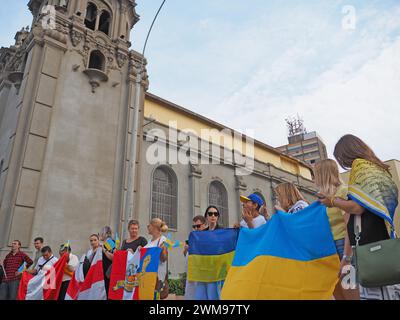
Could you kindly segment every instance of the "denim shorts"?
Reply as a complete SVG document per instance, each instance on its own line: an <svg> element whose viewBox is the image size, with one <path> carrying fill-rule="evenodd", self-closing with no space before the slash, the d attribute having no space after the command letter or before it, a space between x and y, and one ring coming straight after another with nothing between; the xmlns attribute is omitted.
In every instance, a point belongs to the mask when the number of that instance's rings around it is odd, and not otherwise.
<svg viewBox="0 0 400 320"><path fill-rule="evenodd" d="M342 259L344 254L345 240L346 239L338 239L340 240L335 240L335 242L337 253L340 259L340 262Z"/></svg>

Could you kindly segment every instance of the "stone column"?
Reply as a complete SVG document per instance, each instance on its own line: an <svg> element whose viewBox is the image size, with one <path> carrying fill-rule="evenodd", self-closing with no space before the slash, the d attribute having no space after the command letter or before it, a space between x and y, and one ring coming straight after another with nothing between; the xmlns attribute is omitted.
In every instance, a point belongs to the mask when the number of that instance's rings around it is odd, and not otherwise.
<svg viewBox="0 0 400 320"><path fill-rule="evenodd" d="M235 176L236 182L236 189L235 187L237 194L236 196L237 200L236 199L237 207L237 221L240 221L241 217L242 209L242 205L240 201L240 196L245 195L246 197L245 193L247 190L247 185L244 181L243 176L236 176L238 175Z"/></svg>
<svg viewBox="0 0 400 320"><path fill-rule="evenodd" d="M200 165L190 164L190 178L191 200L190 198L191 203L192 213L192 217L202 214L201 209L201 199L200 180L202 177L202 171Z"/></svg>

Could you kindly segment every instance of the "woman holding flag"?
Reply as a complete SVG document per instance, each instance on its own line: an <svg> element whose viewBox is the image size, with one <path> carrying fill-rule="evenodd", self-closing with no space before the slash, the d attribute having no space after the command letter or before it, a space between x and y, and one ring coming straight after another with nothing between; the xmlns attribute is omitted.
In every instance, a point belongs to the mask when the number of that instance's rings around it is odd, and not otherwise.
<svg viewBox="0 0 400 320"><path fill-rule="evenodd" d="M315 183L319 193L332 197L336 197L347 200L348 187L343 182L340 177L338 165L333 159L326 159L317 163L314 168ZM342 279L342 269L351 262L352 250L349 243L346 228L347 222L349 218L349 214L338 208L328 208L327 212L338 255L341 262L340 274L339 275ZM341 281L338 281L334 293L335 300L359 300L359 295L358 290L345 290L341 285Z"/></svg>
<svg viewBox="0 0 400 320"><path fill-rule="evenodd" d="M102 248L103 254L102 260L103 265L104 279L106 292L108 297L109 286L111 270L113 257L113 254L115 250L115 242L112 238L112 229L108 226L106 226L101 230L100 235L100 243Z"/></svg>
<svg viewBox="0 0 400 320"><path fill-rule="evenodd" d="M348 200L322 193L320 202L328 207L335 207L349 213L350 217L347 226L347 232L349 236L349 241L351 246L364 245L388 239L395 236L393 220L395 211L398 204L398 188L393 180L389 170L389 166L382 162L369 147L360 139L353 135L344 135L335 146L334 155L340 166L345 170L350 169L350 174L348 196ZM360 293L361 299L390 299L390 295L387 287L373 288L366 290L360 286ZM355 234L355 226L361 226L361 232L357 238Z"/></svg>
<svg viewBox="0 0 400 320"><path fill-rule="evenodd" d="M121 247L121 250L125 250L130 251L133 255L137 249L140 248L145 247L147 244L147 240L143 237L139 236L139 222L135 220L131 220L128 224L129 239L124 240Z"/></svg>
<svg viewBox="0 0 400 320"><path fill-rule="evenodd" d="M148 226L148 232L152 237L149 243L144 247L146 248L159 247L163 249L160 256L160 263L158 269L158 277L155 290L155 299L158 300L167 298L169 292L168 281L168 268L167 264L168 256L168 251L164 243L167 239L162 233L168 232L168 227L165 222L158 218L153 218Z"/></svg>

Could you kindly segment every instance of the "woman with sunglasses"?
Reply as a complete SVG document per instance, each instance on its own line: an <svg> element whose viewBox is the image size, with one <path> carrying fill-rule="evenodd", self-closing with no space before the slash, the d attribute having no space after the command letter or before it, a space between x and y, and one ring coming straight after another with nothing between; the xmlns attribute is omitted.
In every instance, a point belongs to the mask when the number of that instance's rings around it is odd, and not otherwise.
<svg viewBox="0 0 400 320"><path fill-rule="evenodd" d="M208 231L212 231L223 228L218 225L218 221L220 216L220 213L217 207L211 205L206 209L204 217L206 218L208 227L204 230Z"/></svg>
<svg viewBox="0 0 400 320"><path fill-rule="evenodd" d="M185 294L184 299L187 300L193 300L195 299L195 295L196 287L197 282L191 281L186 280ZM199 215L193 218L193 222L192 229L194 231L202 231L206 229L206 220L204 216ZM186 259L186 264L188 264L189 241L187 239L186 244L183 253ZM187 270L187 265L186 268Z"/></svg>
<svg viewBox="0 0 400 320"><path fill-rule="evenodd" d="M195 300L220 300L220 295L224 281L218 281L216 282L207 282L209 283L201 282L197 282L195 287ZM219 229L223 229L223 227L219 226L218 222L220 217L220 212L216 206L211 205L207 209L204 216L207 222L208 227L203 231L214 231Z"/></svg>

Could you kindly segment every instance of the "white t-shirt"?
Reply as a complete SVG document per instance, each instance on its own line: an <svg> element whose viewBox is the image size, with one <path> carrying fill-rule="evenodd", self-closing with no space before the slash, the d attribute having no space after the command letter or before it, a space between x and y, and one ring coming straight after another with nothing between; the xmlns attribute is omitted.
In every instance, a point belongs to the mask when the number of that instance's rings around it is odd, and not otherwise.
<svg viewBox="0 0 400 320"><path fill-rule="evenodd" d="M43 256L41 257L40 257L36 266L35 269L38 273L40 271L47 272L58 260L58 258L54 256L52 256L47 263Z"/></svg>
<svg viewBox="0 0 400 320"><path fill-rule="evenodd" d="M158 276L159 280L164 281L166 277L167 273L167 261L161 262L160 260L158 271ZM153 241L150 240L146 246L144 247L146 248L159 247L166 241L166 237L162 235L161 238L158 239Z"/></svg>
<svg viewBox="0 0 400 320"><path fill-rule="evenodd" d="M264 216L260 215L259 215L255 218L253 218L253 224L254 228L257 228L261 226L266 223L266 220ZM243 218L240 223L240 226L246 228L248 228L248 224L247 223Z"/></svg>
<svg viewBox="0 0 400 320"><path fill-rule="evenodd" d="M289 208L288 213L292 213L290 214L296 213L300 211L305 209L305 208L309 206L310 205L306 202L302 200L297 201L292 207Z"/></svg>
<svg viewBox="0 0 400 320"><path fill-rule="evenodd" d="M71 253L69 258L70 258L69 262L68 262L67 266L69 270L69 271L74 272L76 268L79 264L79 260L77 256ZM65 273L64 273L62 282L71 280L72 278L71 276Z"/></svg>

